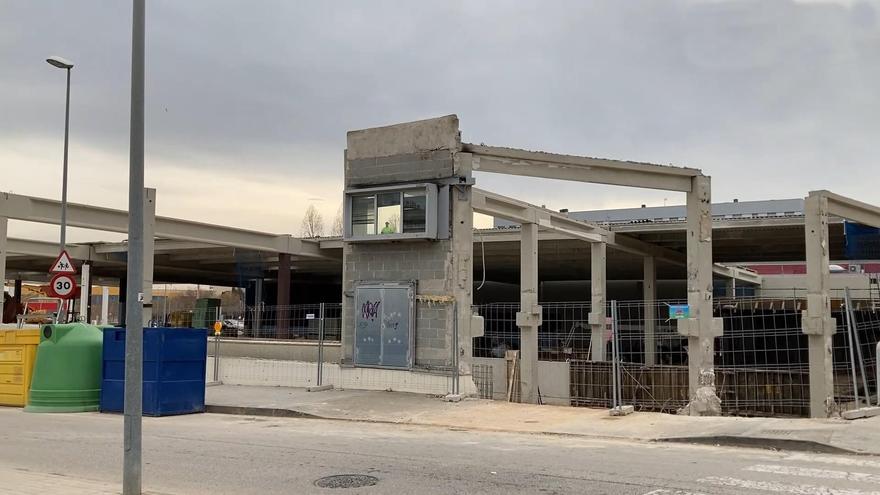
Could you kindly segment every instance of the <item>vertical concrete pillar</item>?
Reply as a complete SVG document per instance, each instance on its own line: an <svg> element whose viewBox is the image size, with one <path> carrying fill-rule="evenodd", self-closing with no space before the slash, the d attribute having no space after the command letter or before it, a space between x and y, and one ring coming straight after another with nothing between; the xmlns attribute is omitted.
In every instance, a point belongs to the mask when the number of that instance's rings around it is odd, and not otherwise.
<svg viewBox="0 0 880 495"><path fill-rule="evenodd" d="M90 270L91 264L89 261L85 261L81 267L80 301L79 316L80 321L87 323L90 323L88 317L88 310L90 302L91 293L91 277Z"/></svg>
<svg viewBox="0 0 880 495"><path fill-rule="evenodd" d="M290 294L291 274L290 269L291 257L289 253L280 253L279 259L277 283L276 310L276 338L287 338L289 326L288 315L290 300Z"/></svg>
<svg viewBox="0 0 880 495"><path fill-rule="evenodd" d="M606 267L607 247L605 242L595 242L590 244L591 248L591 311L588 318L591 329L591 335L592 361L606 361L606 343L605 339L606 329L606 305L607 301L606 280Z"/></svg>
<svg viewBox="0 0 880 495"><path fill-rule="evenodd" d="M127 297L127 277L124 276L119 278L119 285L118 308L117 312L118 314L118 326L125 326L126 307Z"/></svg>
<svg viewBox="0 0 880 495"><path fill-rule="evenodd" d="M109 325L109 287L105 286L102 286L101 312L101 318L100 323L103 325Z"/></svg>
<svg viewBox="0 0 880 495"><path fill-rule="evenodd" d="M151 324L153 317L152 303L154 260L155 226L156 198L156 190L153 188L144 188L144 205L143 209L144 215L144 224L143 274L143 282L142 286L143 300L143 322L145 327Z"/></svg>
<svg viewBox="0 0 880 495"><path fill-rule="evenodd" d="M803 331L808 337L808 349L810 377L810 415L815 418L823 418L831 415L834 405L832 337L836 331L836 321L831 315L829 287L830 288L828 221L828 203L826 198L820 194L811 193L804 202L807 281L807 307L802 313L802 323Z"/></svg>
<svg viewBox="0 0 880 495"><path fill-rule="evenodd" d="M454 350L458 355L459 370L460 375L471 376L471 369L473 338L482 336L482 328L476 328L472 324L473 272L473 225L472 186L472 161L470 153L455 153L454 158L455 174L462 184L451 187L452 223L452 259L454 274L452 293L457 305L458 317L458 348Z"/></svg>
<svg viewBox="0 0 880 495"><path fill-rule="evenodd" d="M692 177L692 189L687 194L687 281L689 317L678 321L678 332L688 338L689 392L690 402L683 412L692 415L716 415L721 413L720 400L716 393L714 367L714 338L723 334L723 319L713 317L711 182L709 176Z"/></svg>
<svg viewBox="0 0 880 495"><path fill-rule="evenodd" d="M22 305L23 298L22 295L22 279L16 278L14 282L14 290L15 302L18 308Z"/></svg>
<svg viewBox="0 0 880 495"><path fill-rule="evenodd" d="M0 217L0 323L2 323L4 311L3 307L5 296L6 270L7 246L7 239L8 219L5 217ZM17 291L16 296L20 298Z"/></svg>
<svg viewBox="0 0 880 495"><path fill-rule="evenodd" d="M521 343L520 348L520 358L521 398L523 403L538 403L538 331L542 321L542 312L538 302L538 224L530 223L521 225L521 248L520 271L521 275L520 290L521 294L520 311L516 315L516 323L520 330Z"/></svg>
<svg viewBox="0 0 880 495"><path fill-rule="evenodd" d="M646 366L652 366L656 364L656 343L655 339L657 315L656 312L656 265L655 258L651 256L643 257L643 293L644 315L644 357Z"/></svg>

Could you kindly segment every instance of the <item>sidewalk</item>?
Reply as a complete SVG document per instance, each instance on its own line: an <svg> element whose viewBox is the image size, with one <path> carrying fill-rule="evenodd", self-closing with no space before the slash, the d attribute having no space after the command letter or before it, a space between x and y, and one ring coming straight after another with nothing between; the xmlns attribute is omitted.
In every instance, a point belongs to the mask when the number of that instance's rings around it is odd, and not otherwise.
<svg viewBox="0 0 880 495"><path fill-rule="evenodd" d="M207 388L208 412L234 414L297 417L434 426L490 431L568 435L643 441L678 441L832 453L851 453L880 455L880 417L851 421L839 419L797 419L718 417L691 417L657 413L639 412L623 417L611 417L606 410L543 405L539 406L469 398L456 404L434 397L408 393L354 390L336 390L312 392L297 388L220 385Z"/></svg>
<svg viewBox="0 0 880 495"><path fill-rule="evenodd" d="M57 493L62 493L66 495L119 495L121 491L121 484L83 479L59 474L41 473L23 469L0 466L0 495L43 495ZM156 492L145 492L145 494L161 495Z"/></svg>

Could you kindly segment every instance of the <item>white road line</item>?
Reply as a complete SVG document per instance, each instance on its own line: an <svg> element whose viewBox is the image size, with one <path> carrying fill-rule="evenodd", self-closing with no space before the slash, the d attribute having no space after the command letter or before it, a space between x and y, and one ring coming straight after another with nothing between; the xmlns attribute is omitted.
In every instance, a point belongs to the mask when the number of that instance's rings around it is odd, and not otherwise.
<svg viewBox="0 0 880 495"><path fill-rule="evenodd" d="M787 493L797 495L880 495L880 492L874 491L867 492L856 489L840 489L806 484L800 485L791 485L782 483L762 481L746 480L728 477L712 477L699 478L698 482L721 486L732 487L751 490L759 490L782 493Z"/></svg>
<svg viewBox="0 0 880 495"><path fill-rule="evenodd" d="M786 461L805 462L809 462L831 464L842 465L846 466L880 468L880 462L863 458L846 456L828 456L809 454L804 454L800 453L788 455L782 459Z"/></svg>
<svg viewBox="0 0 880 495"><path fill-rule="evenodd" d="M880 484L880 475L865 473L809 468L795 466L773 465L754 465L744 469L748 471L793 476L808 477L829 480L843 480L872 483Z"/></svg>
<svg viewBox="0 0 880 495"><path fill-rule="evenodd" d="M698 492L693 492L678 490L659 489L652 491L643 495L706 495Z"/></svg>

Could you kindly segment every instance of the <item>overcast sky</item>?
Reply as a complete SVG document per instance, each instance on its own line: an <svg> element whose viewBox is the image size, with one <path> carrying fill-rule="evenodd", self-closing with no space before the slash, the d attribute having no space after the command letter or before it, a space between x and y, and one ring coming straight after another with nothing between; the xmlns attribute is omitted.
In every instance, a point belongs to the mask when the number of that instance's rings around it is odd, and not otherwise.
<svg viewBox="0 0 880 495"><path fill-rule="evenodd" d="M147 3L146 184L158 189L158 214L284 233L298 233L304 207L315 203L330 223L340 204L345 131L454 113L460 117L464 141L468 142L695 167L712 176L714 201L803 197L811 189L828 189L877 204L880 187L880 5L875 1L533 1L194 1L151 0ZM59 199L63 137L64 73L44 63L49 54L73 60L69 200L120 208L127 206L131 5L129 1L0 1L0 190ZM479 175L479 186L553 208L589 209L682 203L681 194ZM10 236L55 239L57 229L11 222ZM74 230L73 242L109 236Z"/></svg>

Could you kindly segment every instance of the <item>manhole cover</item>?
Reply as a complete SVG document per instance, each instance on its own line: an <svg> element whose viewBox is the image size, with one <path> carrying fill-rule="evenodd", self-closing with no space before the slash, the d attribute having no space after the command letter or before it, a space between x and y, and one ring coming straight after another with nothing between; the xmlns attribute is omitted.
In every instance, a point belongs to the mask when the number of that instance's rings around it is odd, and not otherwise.
<svg viewBox="0 0 880 495"><path fill-rule="evenodd" d="M323 488L356 488L369 486L373 486L378 482L378 478L369 475L351 474L345 474L341 475L337 475L329 476L316 480L314 484L318 487Z"/></svg>

